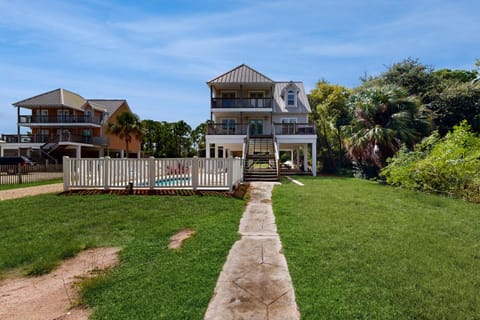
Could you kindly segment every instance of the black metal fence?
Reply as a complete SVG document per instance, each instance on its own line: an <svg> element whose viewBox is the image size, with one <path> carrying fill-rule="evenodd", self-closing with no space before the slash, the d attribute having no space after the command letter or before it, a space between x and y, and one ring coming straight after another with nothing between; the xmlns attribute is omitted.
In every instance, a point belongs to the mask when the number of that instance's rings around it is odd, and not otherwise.
<svg viewBox="0 0 480 320"><path fill-rule="evenodd" d="M40 165L42 164L30 165L15 164L13 165L0 165L0 185L15 184L26 184L44 180L61 179L63 178L63 166L60 164L48 164Z"/></svg>

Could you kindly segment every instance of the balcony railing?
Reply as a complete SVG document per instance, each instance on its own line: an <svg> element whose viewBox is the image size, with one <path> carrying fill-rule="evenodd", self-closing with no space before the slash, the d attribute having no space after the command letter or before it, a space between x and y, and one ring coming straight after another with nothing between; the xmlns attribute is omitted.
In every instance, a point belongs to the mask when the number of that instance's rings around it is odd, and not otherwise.
<svg viewBox="0 0 480 320"><path fill-rule="evenodd" d="M71 142L88 144L105 146L109 144L109 137L76 135L76 134L65 133L60 135L21 135L19 136L15 134L6 135L2 135L2 139L7 143L41 143L43 144L48 143Z"/></svg>
<svg viewBox="0 0 480 320"><path fill-rule="evenodd" d="M242 108L272 108L272 98L216 98L212 98L211 103L211 108L225 108L229 109Z"/></svg>
<svg viewBox="0 0 480 320"><path fill-rule="evenodd" d="M19 115L19 123L22 124L52 123L75 124L77 123L82 124L92 124L101 125L102 121L101 117L97 116L68 115L51 116L33 115Z"/></svg>
<svg viewBox="0 0 480 320"><path fill-rule="evenodd" d="M263 134L288 135L311 135L316 134L316 125L312 123L273 123L274 132L268 128L264 127L263 130ZM247 135L249 128L249 124L228 124L210 123L207 127L207 135Z"/></svg>
<svg viewBox="0 0 480 320"><path fill-rule="evenodd" d="M207 134L210 135L246 135L248 130L248 124L230 124L228 125L211 123L207 125Z"/></svg>
<svg viewBox="0 0 480 320"><path fill-rule="evenodd" d="M311 135L316 134L316 125L311 123L275 123L274 126L274 131L276 135Z"/></svg>

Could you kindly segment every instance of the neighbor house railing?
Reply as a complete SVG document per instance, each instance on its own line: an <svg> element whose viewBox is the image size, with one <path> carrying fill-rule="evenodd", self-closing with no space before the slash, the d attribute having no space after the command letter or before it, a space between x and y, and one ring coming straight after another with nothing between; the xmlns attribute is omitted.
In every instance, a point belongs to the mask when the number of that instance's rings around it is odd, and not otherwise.
<svg viewBox="0 0 480 320"><path fill-rule="evenodd" d="M64 171L64 191L74 188L98 188L103 189L126 188L131 187L145 189L168 189L172 188L183 189L196 189L232 190L237 184L243 180L243 161L238 158L155 158L134 159L126 158L119 159L113 158L74 158L64 157L63 161Z"/></svg>
<svg viewBox="0 0 480 320"><path fill-rule="evenodd" d="M55 135L27 134L20 135L14 134L4 134L1 139L8 143L48 143L71 142L98 145L108 145L109 141L109 137L99 136L89 136L83 135L73 134L66 132L59 135Z"/></svg>
<svg viewBox="0 0 480 320"><path fill-rule="evenodd" d="M58 124L62 123L71 124L89 124L102 125L102 118L98 116L73 115L60 115L54 116L32 115L20 115L19 119L19 123L23 124L50 123Z"/></svg>
<svg viewBox="0 0 480 320"><path fill-rule="evenodd" d="M10 165L0 165L0 185L19 184L26 184L44 180L63 179L63 170L61 164L41 164L31 165L14 164Z"/></svg>

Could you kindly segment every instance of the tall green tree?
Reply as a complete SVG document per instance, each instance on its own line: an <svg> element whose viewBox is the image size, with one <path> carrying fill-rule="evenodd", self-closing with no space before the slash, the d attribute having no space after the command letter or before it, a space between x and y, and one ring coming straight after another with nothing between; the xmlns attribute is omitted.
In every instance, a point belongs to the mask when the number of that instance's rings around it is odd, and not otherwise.
<svg viewBox="0 0 480 320"><path fill-rule="evenodd" d="M420 103L414 98L408 95L407 91L399 86L391 85L368 88L359 91L350 98L349 105L355 115L351 125L346 127L345 131L348 135L345 141L348 155L357 165L365 177L372 177L378 175L378 171L386 165L387 158L391 157L404 144L410 147L430 132L430 121L427 113L423 113Z"/></svg>
<svg viewBox="0 0 480 320"><path fill-rule="evenodd" d="M199 124L196 128L192 130L191 135L192 143L193 147L196 152L197 155L200 155L201 151L206 149L206 141L205 139L207 127L207 122L202 122L204 123Z"/></svg>
<svg viewBox="0 0 480 320"><path fill-rule="evenodd" d="M114 122L109 122L107 126L107 132L118 136L119 138L124 140L127 159L129 156L129 145L134 137L138 139L142 139L143 133L142 123L140 121L138 116L128 111L125 111L116 116Z"/></svg>
<svg viewBox="0 0 480 320"><path fill-rule="evenodd" d="M352 116L347 104L350 93L349 89L339 85L329 84L327 81L323 80L318 82L316 86L310 93L308 97L314 112L312 120L317 122L319 141L318 148L319 152L318 159L323 161L323 170L329 172L336 172L343 166L345 150L343 143L342 127L350 123Z"/></svg>

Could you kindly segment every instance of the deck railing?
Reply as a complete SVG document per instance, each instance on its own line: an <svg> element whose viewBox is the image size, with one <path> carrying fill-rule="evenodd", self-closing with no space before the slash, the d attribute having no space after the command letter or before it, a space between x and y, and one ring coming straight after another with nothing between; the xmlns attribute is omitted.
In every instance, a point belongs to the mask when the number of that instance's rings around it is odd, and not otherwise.
<svg viewBox="0 0 480 320"><path fill-rule="evenodd" d="M209 190L232 190L237 184L243 180L243 163L240 158L159 158L131 159L124 158L120 159L112 158L74 158L64 157L63 161L64 171L64 191L74 188L95 188L105 189L126 188L130 187L144 189L169 189L174 188L178 189Z"/></svg>
<svg viewBox="0 0 480 320"><path fill-rule="evenodd" d="M273 123L272 129L265 127L263 129L263 134L288 135L309 135L316 134L316 125L312 123ZM249 124L247 123L224 124L220 123L209 123L207 126L207 135L247 135L249 132Z"/></svg>
<svg viewBox="0 0 480 320"><path fill-rule="evenodd" d="M102 118L98 116L73 115L60 115L54 116L32 115L20 115L19 120L19 124L30 124L43 123L41 124L49 123L53 123L58 124L62 123L67 124L89 124L102 125Z"/></svg>
<svg viewBox="0 0 480 320"><path fill-rule="evenodd" d="M100 136L92 136L80 135L66 132L59 135L25 134L20 135L14 134L6 134L2 135L1 139L8 143L41 143L43 144L48 143L71 142L88 144L99 145L108 145L109 141L108 137Z"/></svg>
<svg viewBox="0 0 480 320"><path fill-rule="evenodd" d="M46 180L60 179L63 177L62 172L62 165L58 164L50 164L42 165L44 164L29 165L13 164L11 165L0 165L0 185L21 184L26 184Z"/></svg>
<svg viewBox="0 0 480 320"><path fill-rule="evenodd" d="M229 108L227 109L234 108L272 108L272 98L212 98L211 103L211 108Z"/></svg>

